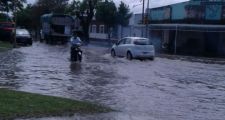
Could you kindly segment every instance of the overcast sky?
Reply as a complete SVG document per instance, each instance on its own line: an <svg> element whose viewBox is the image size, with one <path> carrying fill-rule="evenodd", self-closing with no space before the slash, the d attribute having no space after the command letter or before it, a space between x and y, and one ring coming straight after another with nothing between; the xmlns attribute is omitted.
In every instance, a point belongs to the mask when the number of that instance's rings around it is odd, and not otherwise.
<svg viewBox="0 0 225 120"><path fill-rule="evenodd" d="M121 2L119 1L122 1L129 5L129 6L132 11L132 12L136 13L140 13L142 10L142 0L113 0L117 5ZM157 7L165 5L172 4L180 2L189 1L187 0L150 0L150 7ZM37 0L27 0L29 4L30 3L33 3ZM145 4L147 7L147 0L145 0Z"/></svg>

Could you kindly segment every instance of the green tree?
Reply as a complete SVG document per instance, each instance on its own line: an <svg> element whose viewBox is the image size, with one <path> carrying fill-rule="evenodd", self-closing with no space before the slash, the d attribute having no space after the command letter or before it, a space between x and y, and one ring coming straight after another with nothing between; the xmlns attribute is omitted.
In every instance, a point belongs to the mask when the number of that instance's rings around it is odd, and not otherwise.
<svg viewBox="0 0 225 120"><path fill-rule="evenodd" d="M76 12L80 10L81 2L76 0L74 0L69 4L67 5L66 9L66 13L71 15L74 16L76 15Z"/></svg>
<svg viewBox="0 0 225 120"><path fill-rule="evenodd" d="M60 13L64 14L66 10L66 6L68 5L68 1L70 0L37 0L37 2L36 3L32 5L32 10L31 8L32 14L31 13L32 22L32 26L34 30L35 28L38 33L39 30L41 25L40 24L40 18L43 14L54 13Z"/></svg>
<svg viewBox="0 0 225 120"><path fill-rule="evenodd" d="M47 12L50 13L50 12L53 13L64 13L69 0L38 0L35 4L35 6L39 9L37 10L43 11L47 13Z"/></svg>
<svg viewBox="0 0 225 120"><path fill-rule="evenodd" d="M18 9L22 9L24 4L25 2L26 4L26 0L1 0L0 2L0 6L1 6L3 11L10 12L8 11L13 11L15 7Z"/></svg>
<svg viewBox="0 0 225 120"><path fill-rule="evenodd" d="M83 36L86 43L87 45L89 42L89 27L91 23L94 16L95 11L96 7L101 0L84 0L80 3L79 8L76 12L76 16L80 19L81 22L80 23L82 27L83 31L83 35L85 36Z"/></svg>
<svg viewBox="0 0 225 120"><path fill-rule="evenodd" d="M26 6L27 7L20 10L19 10L15 13L17 14L16 16L17 22L17 26L22 26L26 28L30 29L34 28L33 20L32 16L33 18L32 13L32 5L29 4Z"/></svg>
<svg viewBox="0 0 225 120"><path fill-rule="evenodd" d="M112 1L105 0L104 2L100 2L97 7L96 12L96 20L105 24L106 26L106 30L108 33L108 38L110 39L111 30L109 30L117 24L117 9L115 3Z"/></svg>
<svg viewBox="0 0 225 120"><path fill-rule="evenodd" d="M132 15L132 13L130 11L129 6L125 4L125 3L121 1L121 2L118 9L118 14L117 21L120 26L121 24L121 36L122 38L123 31L123 27L125 27L129 25L129 21Z"/></svg>

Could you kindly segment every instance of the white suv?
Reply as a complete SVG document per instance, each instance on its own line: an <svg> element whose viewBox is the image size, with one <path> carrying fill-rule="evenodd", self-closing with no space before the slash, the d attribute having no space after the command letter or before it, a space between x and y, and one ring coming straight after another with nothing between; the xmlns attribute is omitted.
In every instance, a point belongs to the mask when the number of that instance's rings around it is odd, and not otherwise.
<svg viewBox="0 0 225 120"><path fill-rule="evenodd" d="M116 56L127 57L127 59L132 60L134 58L144 59L149 59L154 60L155 54L155 49L152 43L148 38L134 37L126 37L122 39L119 42L112 46L111 52L111 56L114 57Z"/></svg>

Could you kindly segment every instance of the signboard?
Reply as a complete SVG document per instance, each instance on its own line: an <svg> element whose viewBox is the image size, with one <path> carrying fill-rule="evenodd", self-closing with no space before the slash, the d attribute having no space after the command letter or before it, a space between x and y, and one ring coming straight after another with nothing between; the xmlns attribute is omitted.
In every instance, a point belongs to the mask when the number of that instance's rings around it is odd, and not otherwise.
<svg viewBox="0 0 225 120"><path fill-rule="evenodd" d="M186 18L189 19L194 19L199 20L204 18L205 14L205 12L203 11L205 11L203 6L199 5L187 5L185 6Z"/></svg>
<svg viewBox="0 0 225 120"><path fill-rule="evenodd" d="M225 6L224 7L223 5L221 14L222 20L225 20Z"/></svg>
<svg viewBox="0 0 225 120"><path fill-rule="evenodd" d="M151 20L167 20L171 19L171 7L161 7L163 8L152 9L150 13L151 17Z"/></svg>
<svg viewBox="0 0 225 120"><path fill-rule="evenodd" d="M206 15L205 19L208 20L220 20L221 19L222 7L221 5L206 5Z"/></svg>

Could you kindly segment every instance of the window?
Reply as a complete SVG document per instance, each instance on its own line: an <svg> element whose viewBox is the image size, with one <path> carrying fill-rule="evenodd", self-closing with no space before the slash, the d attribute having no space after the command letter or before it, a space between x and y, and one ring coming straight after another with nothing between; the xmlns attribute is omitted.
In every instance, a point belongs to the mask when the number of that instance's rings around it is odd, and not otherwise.
<svg viewBox="0 0 225 120"><path fill-rule="evenodd" d="M96 33L96 25L92 25L91 27L91 31L92 33Z"/></svg>
<svg viewBox="0 0 225 120"><path fill-rule="evenodd" d="M135 45L152 45L152 42L148 39L135 39L134 42Z"/></svg>
<svg viewBox="0 0 225 120"><path fill-rule="evenodd" d="M100 28L99 33L105 33L104 29L104 25L100 25Z"/></svg>
<svg viewBox="0 0 225 120"><path fill-rule="evenodd" d="M127 38L125 42L125 44L131 44L131 39Z"/></svg>
<svg viewBox="0 0 225 120"><path fill-rule="evenodd" d="M124 44L126 39L121 39L118 43L118 45L120 45Z"/></svg>

